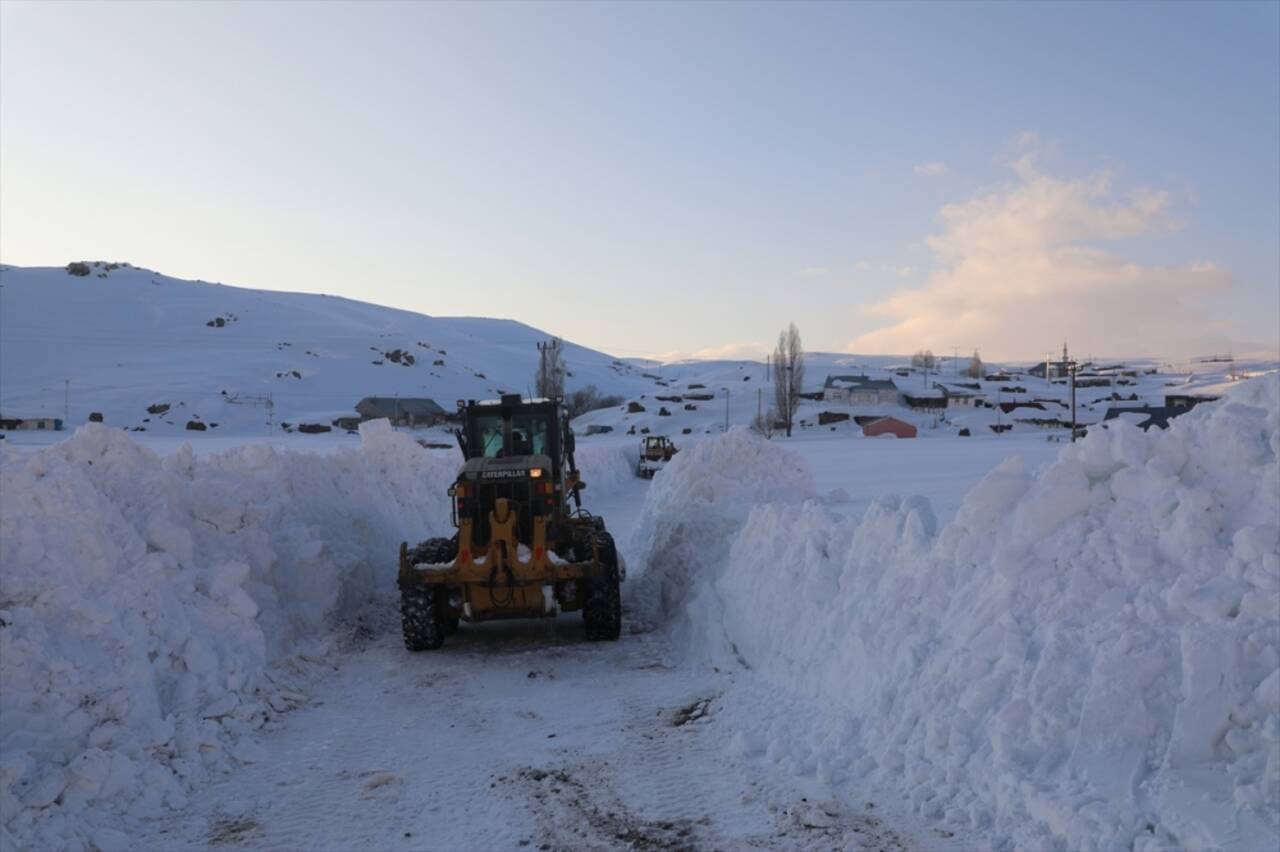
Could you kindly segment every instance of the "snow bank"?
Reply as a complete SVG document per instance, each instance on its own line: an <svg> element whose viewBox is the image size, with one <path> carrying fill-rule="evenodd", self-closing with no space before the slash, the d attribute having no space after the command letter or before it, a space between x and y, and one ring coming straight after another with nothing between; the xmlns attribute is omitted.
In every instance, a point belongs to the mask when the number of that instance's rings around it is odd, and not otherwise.
<svg viewBox="0 0 1280 852"><path fill-rule="evenodd" d="M108 825L185 804L185 791L209 772L257 757L251 733L302 699L295 682L299 661L325 653L331 625L369 602L393 594L397 543L441 532L449 516L446 490L457 469L378 421L361 426L362 448L323 456L279 451L261 444L198 460L188 448L164 459L117 431L91 423L63 443L32 454L0 449L0 848L107 848L123 837Z"/></svg>
<svg viewBox="0 0 1280 852"><path fill-rule="evenodd" d="M1144 433L1123 423L1093 433L1035 478L1012 459L972 489L953 522L938 533L926 500L890 497L873 504L861 519L840 519L814 500L765 500L733 483L753 478L741 469L757 465L766 477L777 460L740 437L705 441L706 452L665 475L662 501L647 520L649 570L676 597L661 600L666 617L705 617L714 598L724 639L693 632L693 652L716 659L730 650L768 685L822 710L799 731L794 717L764 718L755 706L740 708L735 748L835 782L848 777L900 791L921 814L994 837L996 845L1023 848L1277 848L1280 830L1280 383L1274 376L1241 384L1226 399L1184 415L1166 432ZM732 548L699 547L717 566L696 561L681 519L727 499L757 504L733 535Z"/></svg>
<svg viewBox="0 0 1280 852"><path fill-rule="evenodd" d="M577 448L575 455L575 461L587 486L584 499L590 500L597 497L612 495L630 484L635 477L634 464L623 447L616 444L603 444Z"/></svg>
<svg viewBox="0 0 1280 852"><path fill-rule="evenodd" d="M711 627L704 640L716 642L719 611L714 582L724 569L730 548L755 504L773 500L798 499L813 492L813 480L803 459L774 443L764 441L744 429L735 429L720 437L701 441L675 455L661 474L652 481L633 534L630 550L643 569L636 582L627 585L629 618L640 624L664 624L700 630Z"/></svg>

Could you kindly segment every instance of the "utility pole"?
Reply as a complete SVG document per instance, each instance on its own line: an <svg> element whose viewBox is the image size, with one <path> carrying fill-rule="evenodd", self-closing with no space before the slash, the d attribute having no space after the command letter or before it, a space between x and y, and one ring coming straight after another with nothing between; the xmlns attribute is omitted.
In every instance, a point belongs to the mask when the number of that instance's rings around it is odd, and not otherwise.
<svg viewBox="0 0 1280 852"><path fill-rule="evenodd" d="M63 422L64 428L69 428L70 424L69 417L69 388L70 378L64 380L64 415Z"/></svg>
<svg viewBox="0 0 1280 852"><path fill-rule="evenodd" d="M1070 379L1071 411L1072 418L1071 431L1071 442L1075 443L1077 435L1076 408L1076 379L1077 365L1073 362L1069 362L1068 367Z"/></svg>
<svg viewBox="0 0 1280 852"><path fill-rule="evenodd" d="M726 395L725 424L724 430L726 434L729 429L729 413L730 391L728 387L724 388Z"/></svg>
<svg viewBox="0 0 1280 852"><path fill-rule="evenodd" d="M2 321L4 314L2 304L2 298L4 290L4 285L0 282L0 321ZM3 416L3 404L2 400L3 394L3 386L0 384L0 416Z"/></svg>

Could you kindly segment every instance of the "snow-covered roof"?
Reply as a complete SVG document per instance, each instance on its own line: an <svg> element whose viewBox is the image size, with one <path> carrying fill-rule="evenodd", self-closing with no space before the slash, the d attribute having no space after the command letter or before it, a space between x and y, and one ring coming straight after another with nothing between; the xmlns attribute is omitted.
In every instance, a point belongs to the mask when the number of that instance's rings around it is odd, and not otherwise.
<svg viewBox="0 0 1280 852"><path fill-rule="evenodd" d="M986 396L982 392L969 389L951 387L944 385L937 385L947 397L967 397Z"/></svg>
<svg viewBox="0 0 1280 852"><path fill-rule="evenodd" d="M897 386L893 381L886 379L873 379L865 375L829 375L825 382L824 387L828 388L837 387L862 390L897 390Z"/></svg>

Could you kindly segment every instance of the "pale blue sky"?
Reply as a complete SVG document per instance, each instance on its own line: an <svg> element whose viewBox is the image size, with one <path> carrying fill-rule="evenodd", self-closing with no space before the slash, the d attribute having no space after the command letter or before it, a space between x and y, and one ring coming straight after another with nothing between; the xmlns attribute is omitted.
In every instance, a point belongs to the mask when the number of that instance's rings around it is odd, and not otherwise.
<svg viewBox="0 0 1280 852"><path fill-rule="evenodd" d="M268 288L336 293L430 313L509 316L620 355L753 351L794 318L811 349L904 351L975 346L996 357L1039 357L1041 337L1072 337L1094 351L1132 354L1280 344L1280 4L1189 4L651 4L23 3L0 3L0 261L44 266L81 258L126 260L180 276ZM924 297L907 296L883 306L902 287L929 287ZM1130 311L1118 326L1096 316ZM1135 317L1133 304L1161 305Z"/></svg>

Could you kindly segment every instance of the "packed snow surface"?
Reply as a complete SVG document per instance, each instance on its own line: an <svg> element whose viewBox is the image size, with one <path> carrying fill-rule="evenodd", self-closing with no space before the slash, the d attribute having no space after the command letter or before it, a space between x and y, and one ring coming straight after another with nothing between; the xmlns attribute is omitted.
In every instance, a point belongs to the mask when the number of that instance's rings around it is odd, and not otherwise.
<svg viewBox="0 0 1280 852"><path fill-rule="evenodd" d="M816 709L813 724L797 725L793 714L768 712L768 701L738 701L735 750L837 783L852 779L901 792L923 816L990 835L995 845L1016 848L1278 848L1280 823L1280 383L1274 375L1240 384L1221 402L1198 407L1164 431L1144 432L1122 423L1094 431L1037 476L1013 458L994 470L967 496L954 520L939 531L927 499L885 496L858 518L844 518L807 490L805 466L797 456L738 430L682 454L655 480L640 519L635 543L647 571L632 605L675 626L693 657L748 668L760 684Z"/></svg>

